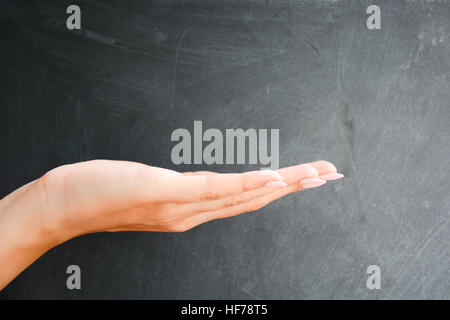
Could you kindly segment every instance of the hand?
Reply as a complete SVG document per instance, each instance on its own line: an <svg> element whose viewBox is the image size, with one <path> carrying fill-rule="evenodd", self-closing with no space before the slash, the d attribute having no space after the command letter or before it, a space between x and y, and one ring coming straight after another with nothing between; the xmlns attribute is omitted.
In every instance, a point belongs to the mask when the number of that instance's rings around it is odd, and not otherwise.
<svg viewBox="0 0 450 320"><path fill-rule="evenodd" d="M88 233L107 231L149 231L182 232L211 220L229 217L245 212L254 211L287 194L305 189L319 186L330 180L341 178L333 164L325 161L320 161L281 169L277 171L255 171L238 174L222 174L206 172L179 173L175 171L124 161L96 160L58 167L50 171L42 177L17 190L0 201L0 242L14 244L20 243L21 253L15 252L19 245L7 246L3 251L0 243L0 270L6 262L19 261L16 266L9 268L9 276L0 275L0 289L3 282L9 281L39 256L52 247L74 237Z"/></svg>

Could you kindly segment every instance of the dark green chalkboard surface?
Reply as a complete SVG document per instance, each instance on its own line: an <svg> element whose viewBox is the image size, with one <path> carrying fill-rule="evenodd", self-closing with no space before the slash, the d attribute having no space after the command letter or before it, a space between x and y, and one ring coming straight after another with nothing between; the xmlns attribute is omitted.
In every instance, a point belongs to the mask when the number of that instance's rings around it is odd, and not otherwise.
<svg viewBox="0 0 450 320"><path fill-rule="evenodd" d="M330 160L347 176L342 180L278 200L258 212L202 225L185 233L175 234L129 232L94 234L74 239L49 251L0 292L0 298L125 299L209 298L240 299L450 299L450 1L289 1L285 0L163 1L2 1L0 1L0 196L4 196L56 166L91 159L125 159L182 171L209 170L227 172L257 169L259 165L233 164L218 165L194 164L175 165L171 159L171 133L178 128L192 129L195 120L202 120L204 128L279 128L280 167L321 159ZM81 266L82 290L67 290L67 266ZM73 3L81 8L81 29L68 30L66 8ZM373 3L381 8L381 29L368 30L366 8ZM369 265L379 265L381 272L381 289L369 290L366 285Z"/></svg>

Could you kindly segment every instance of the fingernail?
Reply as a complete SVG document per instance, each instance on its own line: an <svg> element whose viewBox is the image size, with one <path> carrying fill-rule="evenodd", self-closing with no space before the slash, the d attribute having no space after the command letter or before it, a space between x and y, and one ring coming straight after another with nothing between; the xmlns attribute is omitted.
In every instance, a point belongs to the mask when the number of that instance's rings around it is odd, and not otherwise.
<svg viewBox="0 0 450 320"><path fill-rule="evenodd" d="M273 177L277 180L282 180L282 179L281 175L277 172L273 170L262 170L261 169L260 174L264 176L269 176Z"/></svg>
<svg viewBox="0 0 450 320"><path fill-rule="evenodd" d="M321 179L315 178L311 178L313 179L303 179L300 183L303 188L303 189L314 188L322 185L326 183L326 181Z"/></svg>
<svg viewBox="0 0 450 320"><path fill-rule="evenodd" d="M327 181L332 180L336 180L344 177L344 175L339 173L330 173L332 174L319 175L320 179L327 180Z"/></svg>
<svg viewBox="0 0 450 320"><path fill-rule="evenodd" d="M287 184L281 181L270 181L272 182L267 182L264 186L264 187L268 187L277 188L286 187L287 185Z"/></svg>

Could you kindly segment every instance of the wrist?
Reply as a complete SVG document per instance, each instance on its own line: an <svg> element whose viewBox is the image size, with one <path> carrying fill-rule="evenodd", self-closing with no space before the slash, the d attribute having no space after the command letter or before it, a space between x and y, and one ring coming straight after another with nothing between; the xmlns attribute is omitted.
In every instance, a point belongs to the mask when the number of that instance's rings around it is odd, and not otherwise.
<svg viewBox="0 0 450 320"><path fill-rule="evenodd" d="M47 250L67 240L63 233L62 224L57 221L53 221L41 202L40 198L36 196L36 185L39 180L36 180L16 190L0 201L0 236L7 239L9 244L17 247L26 248L48 248Z"/></svg>
<svg viewBox="0 0 450 320"><path fill-rule="evenodd" d="M29 265L31 264L43 254L57 244L57 240L48 236L46 232L40 227L41 225L29 217L35 216L35 212L30 212L30 208L24 208L21 202L22 197L19 194L25 190L18 190L0 201L0 290L5 286Z"/></svg>

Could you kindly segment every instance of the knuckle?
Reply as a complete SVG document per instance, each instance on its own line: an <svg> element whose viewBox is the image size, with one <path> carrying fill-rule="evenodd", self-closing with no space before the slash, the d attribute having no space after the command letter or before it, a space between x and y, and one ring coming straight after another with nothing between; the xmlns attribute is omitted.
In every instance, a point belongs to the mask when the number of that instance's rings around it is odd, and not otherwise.
<svg viewBox="0 0 450 320"><path fill-rule="evenodd" d="M251 201L247 204L246 211L247 212L256 211L260 209L266 205L267 203L268 202L262 199L256 199Z"/></svg>
<svg viewBox="0 0 450 320"><path fill-rule="evenodd" d="M244 174L239 174L239 180L240 190L241 192L245 192L251 190L252 188L247 183L246 175Z"/></svg>
<svg viewBox="0 0 450 320"><path fill-rule="evenodd" d="M220 198L220 196L216 190L208 188L208 189L203 192L202 200L208 201L206 200L216 200Z"/></svg>
<svg viewBox="0 0 450 320"><path fill-rule="evenodd" d="M200 199L205 201L209 200L215 200L219 198L218 193L214 186L213 182L210 176L205 176L204 179L205 189L202 194L202 199Z"/></svg>
<svg viewBox="0 0 450 320"><path fill-rule="evenodd" d="M244 203L245 201L244 197L241 195L233 195L231 196L226 198L224 202L225 202L225 207L229 207L238 205Z"/></svg>

